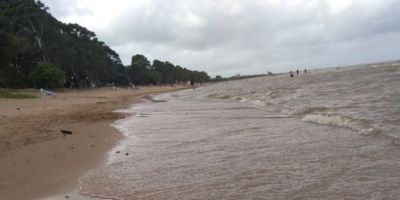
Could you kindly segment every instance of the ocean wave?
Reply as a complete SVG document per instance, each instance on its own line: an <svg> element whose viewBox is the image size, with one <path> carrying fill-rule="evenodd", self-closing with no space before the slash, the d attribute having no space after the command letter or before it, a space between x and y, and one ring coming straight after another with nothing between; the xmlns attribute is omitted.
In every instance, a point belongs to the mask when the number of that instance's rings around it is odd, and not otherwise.
<svg viewBox="0 0 400 200"><path fill-rule="evenodd" d="M233 98L231 96L226 94L222 94L212 93L213 94L209 94L208 97L212 98L221 99L228 99Z"/></svg>
<svg viewBox="0 0 400 200"><path fill-rule="evenodd" d="M279 89L275 89L273 90L269 90L264 94L267 96L273 99L278 97L280 94Z"/></svg>
<svg viewBox="0 0 400 200"><path fill-rule="evenodd" d="M244 103L248 103L250 100L250 99L243 97L241 97L239 101L240 102Z"/></svg>
<svg viewBox="0 0 400 200"><path fill-rule="evenodd" d="M370 122L366 120L360 119L356 119L339 115L335 114L307 114L302 117L302 121L315 123L323 125L335 126L338 127L347 128L357 132L358 133L362 135L380 135L383 131L382 129Z"/></svg>
<svg viewBox="0 0 400 200"><path fill-rule="evenodd" d="M131 131L126 127L125 123L127 123L128 119L124 118L126 119L122 119L115 121L117 122L112 123L111 126L118 130L121 133L125 136L131 136Z"/></svg>
<svg viewBox="0 0 400 200"><path fill-rule="evenodd" d="M358 126L356 122L350 118L345 117L338 115L334 115L316 114L307 114L309 115L305 115L302 119L302 121L311 122L317 123L318 124L335 126L349 128L353 130L357 130L356 126L357 127Z"/></svg>
<svg viewBox="0 0 400 200"><path fill-rule="evenodd" d="M263 107L267 105L268 104L260 100L251 100L251 102L250 100L251 104L257 107Z"/></svg>
<svg viewBox="0 0 400 200"><path fill-rule="evenodd" d="M231 98L234 100L239 101L243 98L239 96L235 96Z"/></svg>
<svg viewBox="0 0 400 200"><path fill-rule="evenodd" d="M294 115L302 116L305 115L315 113L319 113L324 112L330 109L327 107L304 107L306 108L302 108L297 110L292 113Z"/></svg>
<svg viewBox="0 0 400 200"><path fill-rule="evenodd" d="M232 96L225 94L217 94L215 93L208 95L208 97L222 99L226 100L229 99L249 104L255 107L262 108L271 107L276 111L286 115L294 117L299 118L303 121L308 122L324 125L345 128L352 130L356 132L361 135L368 135L381 138L392 141L392 143L396 145L400 145L400 138L388 134L389 131L383 127L379 126L372 121L364 119L358 119L338 114L332 114L327 112L333 109L329 107L319 106L298 108L292 107L286 107L278 106L278 104L270 102L264 99L260 99L252 97L244 96Z"/></svg>
<svg viewBox="0 0 400 200"><path fill-rule="evenodd" d="M215 93L212 93L207 95L209 96L207 97L212 98L217 98L219 94Z"/></svg>

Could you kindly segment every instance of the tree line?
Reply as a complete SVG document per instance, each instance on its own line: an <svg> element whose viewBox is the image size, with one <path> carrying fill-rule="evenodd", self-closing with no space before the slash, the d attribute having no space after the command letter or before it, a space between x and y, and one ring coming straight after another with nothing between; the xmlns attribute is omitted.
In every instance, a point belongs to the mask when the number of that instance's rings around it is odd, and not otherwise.
<svg viewBox="0 0 400 200"><path fill-rule="evenodd" d="M145 56L138 54L133 56L131 61L131 65L127 67L128 73L127 73L131 79L132 83L137 84L151 84L155 85L164 84L172 84L186 82L190 81L197 82L206 82L210 80L210 78L206 72L192 71L182 67L178 65L176 66L168 61L164 62L156 59L151 64Z"/></svg>
<svg viewBox="0 0 400 200"><path fill-rule="evenodd" d="M48 8L41 1L31 0L1 0L0 5L0 87L10 87L14 88L31 87L88 87L92 85L100 86L109 83L114 83L118 85L127 85L131 82L135 84L169 84L192 80L197 82L206 81L210 79L206 72L192 71L172 63L154 60L151 64L144 55L134 55L130 66L123 65L118 54L103 42L98 39L95 33L77 24L66 24L57 20L48 12Z"/></svg>

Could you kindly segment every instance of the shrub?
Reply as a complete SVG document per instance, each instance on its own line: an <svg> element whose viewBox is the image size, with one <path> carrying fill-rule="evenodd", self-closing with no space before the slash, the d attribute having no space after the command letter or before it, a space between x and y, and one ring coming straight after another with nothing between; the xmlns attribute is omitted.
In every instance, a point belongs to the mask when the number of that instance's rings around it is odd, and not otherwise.
<svg viewBox="0 0 400 200"><path fill-rule="evenodd" d="M65 72L60 69L55 65L50 63L44 62L40 63L39 63L37 67L31 72L30 77L31 80L36 87L49 88L54 88L62 86L64 78L65 78Z"/></svg>

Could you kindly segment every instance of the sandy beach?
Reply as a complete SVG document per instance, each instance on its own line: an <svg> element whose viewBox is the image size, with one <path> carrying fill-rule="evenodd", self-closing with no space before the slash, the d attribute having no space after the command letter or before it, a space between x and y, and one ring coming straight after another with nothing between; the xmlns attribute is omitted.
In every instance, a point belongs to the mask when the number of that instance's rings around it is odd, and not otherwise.
<svg viewBox="0 0 400 200"><path fill-rule="evenodd" d="M119 113L111 112L117 109L125 108L135 103L142 101L140 97L144 95L177 90L182 88L160 87L144 87L138 90L121 89L117 91L106 88L87 90L69 90L61 92L57 92L52 96L40 96L38 91L28 91L32 93L37 94L40 98L32 99L0 99L0 157L1 161L0 168L0 199L29 199L42 198L47 196L61 194L77 187L79 177L89 170L102 164L106 153L121 140L123 136L109 124L124 116ZM73 134L63 134L61 130L71 131Z"/></svg>
<svg viewBox="0 0 400 200"><path fill-rule="evenodd" d="M271 200L359 200L400 200L400 55L399 1L324 0L320 1L293 0L289 1L266 0L260 1L175 1L139 0L135 1L1 0L0 5L0 200Z"/></svg>

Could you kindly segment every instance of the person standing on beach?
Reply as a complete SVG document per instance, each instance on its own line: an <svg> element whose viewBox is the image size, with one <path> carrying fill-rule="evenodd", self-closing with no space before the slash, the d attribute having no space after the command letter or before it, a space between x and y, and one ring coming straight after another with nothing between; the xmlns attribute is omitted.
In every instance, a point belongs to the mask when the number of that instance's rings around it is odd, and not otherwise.
<svg viewBox="0 0 400 200"><path fill-rule="evenodd" d="M299 74L299 70L297 68L296 72L298 76Z"/></svg>
<svg viewBox="0 0 400 200"><path fill-rule="evenodd" d="M293 77L293 71L291 69L290 73L290 77Z"/></svg>
<svg viewBox="0 0 400 200"><path fill-rule="evenodd" d="M193 89L194 87L194 81L192 80L190 80L190 84Z"/></svg>
<svg viewBox="0 0 400 200"><path fill-rule="evenodd" d="M307 69L304 69L304 73L307 73Z"/></svg>

